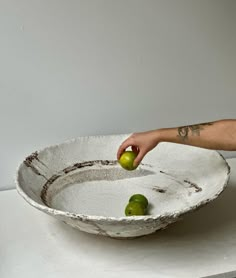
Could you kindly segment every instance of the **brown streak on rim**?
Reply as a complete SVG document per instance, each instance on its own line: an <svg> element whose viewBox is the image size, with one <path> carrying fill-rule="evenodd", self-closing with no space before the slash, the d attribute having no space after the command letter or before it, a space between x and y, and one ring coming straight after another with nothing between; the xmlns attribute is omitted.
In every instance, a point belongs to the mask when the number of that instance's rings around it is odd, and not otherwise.
<svg viewBox="0 0 236 278"><path fill-rule="evenodd" d="M38 160L39 162L38 157L38 152L36 151L34 152L30 155L27 157L26 158L24 161L24 162L26 165L30 165L34 159Z"/></svg>
<svg viewBox="0 0 236 278"><path fill-rule="evenodd" d="M49 206L47 202L47 192L50 185L62 175L54 175L49 179L48 179L46 183L45 183L41 192L41 196L40 194L41 199L44 203L45 205Z"/></svg>
<svg viewBox="0 0 236 278"><path fill-rule="evenodd" d="M202 191L202 188L195 183L192 182L188 180L184 180L184 182L190 184L190 188L191 187L195 188L195 192L199 192Z"/></svg>
<svg viewBox="0 0 236 278"><path fill-rule="evenodd" d="M106 165L116 165L117 163L117 161L116 160L112 161L106 160L95 160L93 161L88 161L79 163L75 163L75 164L64 169L63 170L64 173L66 174L70 172L80 168L89 167L93 166L97 164Z"/></svg>
<svg viewBox="0 0 236 278"><path fill-rule="evenodd" d="M27 157L26 158L24 161L24 163L26 166L27 167L31 168L34 173L43 177L47 180L47 177L41 173L39 171L34 165L32 165L33 160L36 160L45 166L47 166L44 163L39 160L38 156L38 152L36 151Z"/></svg>

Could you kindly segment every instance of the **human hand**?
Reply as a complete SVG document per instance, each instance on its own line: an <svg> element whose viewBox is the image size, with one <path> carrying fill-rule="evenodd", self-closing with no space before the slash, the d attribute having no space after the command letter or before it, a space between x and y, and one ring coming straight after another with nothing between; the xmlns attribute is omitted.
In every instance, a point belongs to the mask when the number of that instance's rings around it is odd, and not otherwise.
<svg viewBox="0 0 236 278"><path fill-rule="evenodd" d="M122 154L126 149L126 148L131 147L133 151L137 153L138 154L135 160L134 161L134 166L136 166L142 161L143 157L159 143L159 135L158 130L154 130L152 131L142 132L133 134L124 141L120 146L117 153L117 157L118 161L119 159Z"/></svg>

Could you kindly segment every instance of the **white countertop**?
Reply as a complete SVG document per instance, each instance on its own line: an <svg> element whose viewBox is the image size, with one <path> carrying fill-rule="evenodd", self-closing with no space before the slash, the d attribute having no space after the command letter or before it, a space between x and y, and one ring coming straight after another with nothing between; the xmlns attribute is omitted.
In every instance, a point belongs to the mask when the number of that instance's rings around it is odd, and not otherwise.
<svg viewBox="0 0 236 278"><path fill-rule="evenodd" d="M77 277L123 277L135 278L154 277L202 277L236 270L236 159L228 159L231 169L231 178L226 190L212 203L185 217L183 221L173 224L165 230L150 236L131 240L118 240L87 234L74 229L59 221L37 210L26 203L15 190L0 191L0 278L42 277L46 278Z"/></svg>

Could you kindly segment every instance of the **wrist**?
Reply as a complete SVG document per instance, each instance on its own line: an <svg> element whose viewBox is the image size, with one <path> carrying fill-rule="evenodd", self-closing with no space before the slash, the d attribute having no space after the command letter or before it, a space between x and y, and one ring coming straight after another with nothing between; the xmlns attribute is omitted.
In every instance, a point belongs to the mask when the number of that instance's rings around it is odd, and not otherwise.
<svg viewBox="0 0 236 278"><path fill-rule="evenodd" d="M175 130L166 128L161 128L163 129L157 129L156 132L156 137L157 143L164 142L170 142L175 141Z"/></svg>
<svg viewBox="0 0 236 278"><path fill-rule="evenodd" d="M161 142L164 141L165 141L164 138L164 134L163 129L155 129L157 130L153 130L153 137L155 144L156 145Z"/></svg>

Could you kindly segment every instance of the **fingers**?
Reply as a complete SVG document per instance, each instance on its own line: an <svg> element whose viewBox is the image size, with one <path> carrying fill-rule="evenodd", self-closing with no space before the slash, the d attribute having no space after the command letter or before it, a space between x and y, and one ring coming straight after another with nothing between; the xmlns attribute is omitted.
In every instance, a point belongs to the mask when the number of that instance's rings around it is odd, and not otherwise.
<svg viewBox="0 0 236 278"><path fill-rule="evenodd" d="M117 157L118 161L121 155L126 149L127 148L130 146L132 146L131 142L130 142L129 138L123 142L120 146L117 153Z"/></svg>
<svg viewBox="0 0 236 278"><path fill-rule="evenodd" d="M117 159L119 160L123 152L129 147L131 147L134 152L138 154L135 160L134 161L134 166L135 166L139 165L146 153L146 151L144 151L137 146L135 146L133 141L132 138L129 138L125 140L120 146L117 153Z"/></svg>

